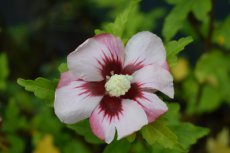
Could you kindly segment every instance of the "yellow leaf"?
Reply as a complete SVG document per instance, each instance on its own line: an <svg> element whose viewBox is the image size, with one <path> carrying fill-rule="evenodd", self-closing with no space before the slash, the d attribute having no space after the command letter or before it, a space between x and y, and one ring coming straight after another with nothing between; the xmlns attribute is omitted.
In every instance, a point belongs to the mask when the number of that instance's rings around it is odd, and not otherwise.
<svg viewBox="0 0 230 153"><path fill-rule="evenodd" d="M224 45L225 41L225 39L221 34L219 37L218 35L217 41L219 45Z"/></svg>
<svg viewBox="0 0 230 153"><path fill-rule="evenodd" d="M176 65L172 68L172 73L174 77L174 80L179 82L180 81L181 81L186 78L189 72L189 66L188 61L184 58L179 58Z"/></svg>
<svg viewBox="0 0 230 153"><path fill-rule="evenodd" d="M34 151L32 152L35 153L60 153L59 149L55 146L54 146L53 142L53 138L52 135L48 135L50 134L46 135L38 142Z"/></svg>
<svg viewBox="0 0 230 153"><path fill-rule="evenodd" d="M228 144L229 144L229 131L226 129L224 129L218 134L216 139L210 138L207 140L207 142L206 146L208 153L230 153L230 148Z"/></svg>

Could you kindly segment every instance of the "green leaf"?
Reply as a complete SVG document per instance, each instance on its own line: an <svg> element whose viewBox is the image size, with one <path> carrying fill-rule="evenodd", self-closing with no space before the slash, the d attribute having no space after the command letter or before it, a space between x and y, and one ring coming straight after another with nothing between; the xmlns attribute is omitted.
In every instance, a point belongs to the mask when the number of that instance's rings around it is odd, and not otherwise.
<svg viewBox="0 0 230 153"><path fill-rule="evenodd" d="M122 139L124 140L116 141L112 142L111 144L107 145L104 151L102 152L105 153L128 153L130 149L131 145L126 139Z"/></svg>
<svg viewBox="0 0 230 153"><path fill-rule="evenodd" d="M170 125L170 129L177 135L178 141L183 148L184 149L188 150L192 144L195 144L199 138L201 138L209 133L209 130L206 128L199 127L195 126L190 123L180 123L182 124L171 126Z"/></svg>
<svg viewBox="0 0 230 153"><path fill-rule="evenodd" d="M211 0L201 0L203 1L197 0L188 0L190 1L184 0L166 0L169 2L167 3L175 4L174 8L172 10L166 18L164 22L163 30L162 33L166 41L168 41L174 37L181 28L182 30L182 28L186 22L186 19L190 11L191 12L192 11L196 18L201 21L203 22L207 22L208 20L208 14L212 7Z"/></svg>
<svg viewBox="0 0 230 153"><path fill-rule="evenodd" d="M4 89L6 86L6 80L9 74L8 62L7 57L5 53L1 53L3 54L0 54L0 89Z"/></svg>
<svg viewBox="0 0 230 153"><path fill-rule="evenodd" d="M150 124L144 127L141 131L143 138L151 145L157 142L158 143L162 145L163 147L168 148L174 148L179 145L178 144L177 136L167 127L165 123L159 120L151 124Z"/></svg>
<svg viewBox="0 0 230 153"><path fill-rule="evenodd" d="M15 135L11 134L9 135L7 135L7 142L9 142L10 146L11 146L7 152L12 153L24 153L25 151L26 145L24 140L22 140L24 139L20 137L14 134Z"/></svg>
<svg viewBox="0 0 230 153"><path fill-rule="evenodd" d="M167 11L163 8L156 8L147 12L143 12L138 5L134 4L137 5L133 7L129 13L127 21L125 24L124 31L123 29L122 39L124 43L132 36L139 31L154 31L159 23L158 19L160 19L166 12ZM127 11L129 8L127 7L130 3L130 1L120 0L116 1L98 0L94 0L98 5L109 8L109 10L107 14L106 15L111 18L115 18L116 17L124 11L125 7ZM111 31L106 31L105 30L108 25L108 23L104 23L103 22L102 27L103 30L95 30L95 33L98 34L109 32ZM135 3L135 1L131 2L131 3Z"/></svg>
<svg viewBox="0 0 230 153"><path fill-rule="evenodd" d="M185 46L186 46L193 41L193 38L189 36L188 37L182 38L181 38L177 41L173 40L175 41L171 41L169 42L165 45L167 54L167 60L170 66L174 66L176 63L177 58L177 54L185 48Z"/></svg>
<svg viewBox="0 0 230 153"><path fill-rule="evenodd" d="M133 36L135 34L140 31L154 31L156 28L159 22L158 21L166 12L165 10L161 8L157 8L147 13L145 13L141 12L139 8L137 6L136 9L135 7L131 13L130 12L129 18L135 18L135 20L128 20L127 24L126 22L126 27L123 35L123 39L127 40ZM143 24L144 23L146 24Z"/></svg>
<svg viewBox="0 0 230 153"><path fill-rule="evenodd" d="M68 68L67 63L63 63L59 65L58 69L60 73L62 73L68 71Z"/></svg>
<svg viewBox="0 0 230 153"><path fill-rule="evenodd" d="M180 115L180 107L178 103L167 103L168 109L168 111L160 118L167 119L167 123L171 125L174 125L179 123Z"/></svg>
<svg viewBox="0 0 230 153"><path fill-rule="evenodd" d="M222 99L229 103L230 103L230 93L229 95L230 87L230 79L229 74L230 68L229 59L230 61L230 56L222 54L220 51L215 51L205 54L204 53L200 59L199 59L195 68L195 75L200 84L207 84L213 87L214 90L220 95L221 95ZM217 96L219 102L222 102L221 98L218 98L220 96ZM214 105L218 106L217 103L217 98L216 100ZM209 91L212 89L209 89L208 93L212 92L213 94L213 91ZM213 97L215 96L211 96L209 97ZM204 96L207 97L209 96Z"/></svg>
<svg viewBox="0 0 230 153"><path fill-rule="evenodd" d="M4 132L11 133L13 133L20 129L24 129L28 126L27 123L27 122L24 116L20 116L20 109L15 100L14 99L10 99L6 108L4 116L4 122L3 127L2 127Z"/></svg>
<svg viewBox="0 0 230 153"><path fill-rule="evenodd" d="M182 89L183 93L181 93L182 97L187 100L187 104L186 113L191 115L192 114L196 112L197 112L197 98L199 86L198 82L196 81L194 77L190 76L187 80L186 79L182 85Z"/></svg>
<svg viewBox="0 0 230 153"><path fill-rule="evenodd" d="M68 143L66 143L66 144L63 148L63 153L91 153L89 147L83 144L81 141L77 140L70 139Z"/></svg>
<svg viewBox="0 0 230 153"><path fill-rule="evenodd" d="M183 0L164 0L169 4L176 4L181 2Z"/></svg>
<svg viewBox="0 0 230 153"><path fill-rule="evenodd" d="M61 124L61 123L58 119L53 112L53 108L47 107L41 107L38 112L31 120L31 125L32 129L36 129L37 131L41 131L45 133L50 133L54 135L58 135L61 131L62 127L63 129L63 124Z"/></svg>
<svg viewBox="0 0 230 153"><path fill-rule="evenodd" d="M89 124L89 121L88 120L84 120L80 122L72 125L67 125L67 127L73 130L78 134L84 136L85 140L88 142L98 144L105 143L99 139L93 134Z"/></svg>
<svg viewBox="0 0 230 153"><path fill-rule="evenodd" d="M103 30L95 30L95 33L98 34L105 33L109 33L119 37L122 38L124 31L126 27L126 24L128 21L130 13L138 6L139 0L133 0L130 4L128 8L122 13L116 17L115 21L112 23L108 23L103 26Z"/></svg>
<svg viewBox="0 0 230 153"><path fill-rule="evenodd" d="M230 69L228 62L229 62L229 56L225 55L218 51L214 51L212 52L207 54L203 54L199 60L198 61L195 68L195 75L197 79L198 79L200 83L207 82L213 85L214 86L218 86L219 82L220 84L221 79L225 79L229 78L228 75L228 69ZM225 80L221 80L225 82L227 81Z"/></svg>
<svg viewBox="0 0 230 153"><path fill-rule="evenodd" d="M222 96L219 92L219 89L208 85L207 85L203 87L201 96L199 102L198 106L197 107L197 111L200 113L207 112L211 112L218 108L221 104Z"/></svg>
<svg viewBox="0 0 230 153"><path fill-rule="evenodd" d="M152 145L152 152L157 153L185 153L189 152L189 149L191 145L196 143L198 139L208 134L209 130L208 129L195 126L189 123L180 123L180 124L172 126L170 126L170 129L176 134L178 138L178 142L183 149L183 150L176 148L165 148L161 146L163 145L156 144Z"/></svg>
<svg viewBox="0 0 230 153"><path fill-rule="evenodd" d="M186 1L188 0L183 0L179 2L181 3L177 3L176 5L166 18L164 22L164 24L162 34L166 41L169 41L183 26L186 18L192 7L193 3L193 1L192 0Z"/></svg>
<svg viewBox="0 0 230 153"><path fill-rule="evenodd" d="M230 14L224 21L220 23L215 25L216 29L215 27L213 41L219 45L224 47L228 49L227 51L230 51L230 27L229 29L230 25Z"/></svg>
<svg viewBox="0 0 230 153"><path fill-rule="evenodd" d="M53 106L54 97L54 93L57 85L57 82L55 81L51 81L47 79L40 77L34 80L26 80L19 78L17 81L18 84L25 88L25 90L29 91L34 93L35 96L41 99L46 100L48 105L51 106Z"/></svg>
<svg viewBox="0 0 230 153"><path fill-rule="evenodd" d="M128 136L127 137L128 142L132 143L133 142L135 141L136 137L136 133L134 133Z"/></svg>
<svg viewBox="0 0 230 153"><path fill-rule="evenodd" d="M208 14L210 11L212 7L212 5L211 0L192 0L194 1L192 9L192 11L197 19L201 21L207 21L208 19Z"/></svg>

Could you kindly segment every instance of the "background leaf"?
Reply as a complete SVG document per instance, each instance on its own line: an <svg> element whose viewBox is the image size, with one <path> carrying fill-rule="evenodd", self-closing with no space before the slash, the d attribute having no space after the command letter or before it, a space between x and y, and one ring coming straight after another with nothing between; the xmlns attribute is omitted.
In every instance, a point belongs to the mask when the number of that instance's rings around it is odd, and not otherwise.
<svg viewBox="0 0 230 153"><path fill-rule="evenodd" d="M99 139L93 134L89 124L89 121L88 120L84 120L80 122L72 125L70 125L66 126L73 130L78 134L84 136L85 140L88 142L98 144L105 143Z"/></svg>
<svg viewBox="0 0 230 153"><path fill-rule="evenodd" d="M0 90L5 88L6 86L6 80L9 74L8 62L6 54L2 53L0 55Z"/></svg>
<svg viewBox="0 0 230 153"><path fill-rule="evenodd" d="M122 153L120 152L124 153L128 153L131 146L131 144L125 139L119 141L115 141L109 145L104 149L103 153Z"/></svg>
<svg viewBox="0 0 230 153"><path fill-rule="evenodd" d="M158 143L162 145L163 147L168 148L176 148L176 147L178 144L177 137L166 125L166 124L161 121L157 121L152 124L146 126L141 130L143 138L150 144Z"/></svg>
<svg viewBox="0 0 230 153"><path fill-rule="evenodd" d="M35 97L36 95L37 97L47 101L47 103L49 106L53 106L54 94L56 88L57 82L55 81L51 81L47 79L40 77L34 80L26 80L19 78L17 81L18 84L25 88L25 90L29 91L34 93Z"/></svg>
<svg viewBox="0 0 230 153"><path fill-rule="evenodd" d="M181 3L177 3L176 5L169 14L166 18L164 22L163 31L162 29L162 34L166 41L168 41L182 28L186 18L191 9L193 2L194 1L188 0L190 1L184 0L183 0L179 2Z"/></svg>
<svg viewBox="0 0 230 153"><path fill-rule="evenodd" d="M185 48L185 46L186 46L193 41L193 38L189 36L190 37L181 38L177 41L173 40L175 41L171 41L167 43L166 43L165 47L166 47L167 56L167 60L170 66L174 66L176 64L177 58L177 54Z"/></svg>

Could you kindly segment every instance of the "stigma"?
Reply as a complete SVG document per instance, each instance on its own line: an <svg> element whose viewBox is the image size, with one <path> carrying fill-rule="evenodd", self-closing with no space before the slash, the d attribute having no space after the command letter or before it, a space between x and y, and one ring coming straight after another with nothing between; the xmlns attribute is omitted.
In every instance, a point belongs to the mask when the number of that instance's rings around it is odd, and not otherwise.
<svg viewBox="0 0 230 153"><path fill-rule="evenodd" d="M131 87L131 81L133 77L129 75L122 75L114 74L116 75L112 75L108 80L105 85L105 88L107 92L110 96L118 97L126 94Z"/></svg>

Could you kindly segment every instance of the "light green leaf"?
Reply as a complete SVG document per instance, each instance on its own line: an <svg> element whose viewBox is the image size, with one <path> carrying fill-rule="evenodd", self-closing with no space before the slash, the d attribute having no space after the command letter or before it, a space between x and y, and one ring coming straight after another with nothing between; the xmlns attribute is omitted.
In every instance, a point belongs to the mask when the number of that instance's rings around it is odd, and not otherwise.
<svg viewBox="0 0 230 153"><path fill-rule="evenodd" d="M207 112L211 112L213 111L221 105L222 96L219 92L219 89L211 86L209 85L207 85L203 87L201 96L199 102L198 106L197 107L197 111L200 113Z"/></svg>
<svg viewBox="0 0 230 153"><path fill-rule="evenodd" d="M188 0L184 0L179 3L176 4L176 5L166 18L164 22L164 24L162 34L166 41L168 41L182 28L186 18L192 7L193 2L192 0L186 1Z"/></svg>
<svg viewBox="0 0 230 153"><path fill-rule="evenodd" d="M180 123L180 124L172 126L170 126L170 129L177 135L179 144L180 144L183 149L184 150L181 150L177 148L165 148L161 146L163 145L156 144L152 145L152 152L155 153L188 153L191 146L192 145L196 143L198 139L208 134L209 130L208 129L195 126L189 123Z"/></svg>
<svg viewBox="0 0 230 153"><path fill-rule="evenodd" d="M48 105L51 106L53 106L54 96L55 89L57 85L57 82L55 81L51 81L47 79L40 77L34 80L26 80L19 78L17 81L18 84L25 88L25 90L29 91L34 93L35 96L41 99L46 100Z"/></svg>
<svg viewBox="0 0 230 153"><path fill-rule="evenodd" d="M230 27L229 29L230 25L230 14L224 21L220 23L215 25L216 29L215 27L213 41L218 44L218 45L223 46L228 49L229 52L230 50Z"/></svg>
<svg viewBox="0 0 230 153"><path fill-rule="evenodd" d="M126 24L128 21L130 13L135 9L138 5L139 0L133 0L130 4L128 8L122 13L116 17L115 21L112 23L108 23L103 26L103 30L97 30L99 29L95 30L96 35L97 34L104 33L106 33L104 32L112 34L121 38L124 38L122 37L124 32L124 31L126 27Z"/></svg>
<svg viewBox="0 0 230 153"><path fill-rule="evenodd" d="M63 63L59 65L58 69L60 73L62 73L68 71L68 68L67 63Z"/></svg>
<svg viewBox="0 0 230 153"><path fill-rule="evenodd" d="M9 133L13 133L20 129L24 129L28 126L27 123L27 122L24 116L20 116L20 110L15 100L14 99L10 99L5 110L4 119L4 123L2 128L4 132Z"/></svg>
<svg viewBox="0 0 230 153"><path fill-rule="evenodd" d="M53 108L47 107L41 107L41 109L39 109L38 113L33 117L31 121L31 125L32 129L37 129L35 130L41 131L45 133L50 133L54 135L59 135L63 127L63 125L58 119L53 112Z"/></svg>
<svg viewBox="0 0 230 153"><path fill-rule="evenodd" d="M88 120L84 120L80 122L72 125L67 125L67 127L73 130L78 134L84 136L85 140L88 142L98 144L105 143L99 139L93 134L89 124L89 121Z"/></svg>
<svg viewBox="0 0 230 153"><path fill-rule="evenodd" d="M226 100L228 102L230 102L230 93L229 95L230 87L230 79L229 75L230 67L229 63L230 57L229 55L225 55L223 54L219 51L215 51L205 54L204 53L200 59L199 59L195 68L195 75L199 83L203 84L205 83L217 89L216 91L221 95L222 95L222 98Z"/></svg>
<svg viewBox="0 0 230 153"><path fill-rule="evenodd" d="M199 86L198 82L194 79L196 78L190 76L187 80L186 79L182 85L182 89L183 93L181 93L181 96L185 99L187 100L187 104L186 113L188 114L192 114L196 112L197 112L197 102L198 104L197 98Z"/></svg>
<svg viewBox="0 0 230 153"><path fill-rule="evenodd" d="M166 105L168 106L168 112L161 117L158 121L151 124L147 126L142 129L142 135L147 142L152 145L154 153L165 153L169 152L176 153L183 153L187 152L191 145L195 143L198 139L208 134L208 129L204 128L198 127L189 123L184 123L180 122L180 115L179 111L180 107L177 103L170 103Z"/></svg>
<svg viewBox="0 0 230 153"><path fill-rule="evenodd" d="M2 53L0 55L0 89L4 89L6 86L6 80L9 74L8 62L6 54Z"/></svg>
<svg viewBox="0 0 230 153"><path fill-rule="evenodd" d="M182 30L182 28L186 22L186 19L190 11L191 12L192 12L198 20L207 23L209 18L208 19L208 14L210 11L212 7L211 0L188 0L190 1L184 0L168 0L169 3L174 4L175 4L174 8L172 10L166 18L164 24L162 33L166 41L168 41L174 37L181 28Z"/></svg>
<svg viewBox="0 0 230 153"><path fill-rule="evenodd" d="M193 143L194 145L197 141L197 140L201 138L209 133L209 130L206 128L199 127L195 126L190 123L181 123L178 125L170 126L170 129L177 135L178 139L178 141L183 148L184 149L188 150Z"/></svg>
<svg viewBox="0 0 230 153"><path fill-rule="evenodd" d="M128 40L130 38L135 34L140 31L154 31L154 30L157 26L159 22L158 21L166 12L165 10L161 8L157 8L147 13L145 13L141 12L139 8L137 6L136 9L135 7L131 13L130 13L129 17L130 19L134 19L135 17L135 20L128 20L127 24L126 22L126 26L123 37L124 40L124 38ZM143 24L144 23L146 24Z"/></svg>
<svg viewBox="0 0 230 153"><path fill-rule="evenodd" d="M180 107L178 103L167 103L168 109L168 111L160 118L167 119L167 123L171 125L174 125L179 123L180 115Z"/></svg>
<svg viewBox="0 0 230 153"><path fill-rule="evenodd" d="M212 5L211 0L192 0L194 1L192 9L192 11L197 19L201 21L207 21L208 19L208 14L210 11L212 7Z"/></svg>
<svg viewBox="0 0 230 153"><path fill-rule="evenodd" d="M131 144L125 139L118 141L114 141L114 142L106 146L105 151L104 149L103 153L128 153L131 146Z"/></svg>
<svg viewBox="0 0 230 153"><path fill-rule="evenodd" d="M63 146L63 153L91 153L90 150L91 149L80 141L78 140L69 139L68 143L65 144L67 145Z"/></svg>
<svg viewBox="0 0 230 153"><path fill-rule="evenodd" d="M171 41L169 42L165 45L167 54L167 60L169 64L171 67L175 65L176 63L177 58L177 54L185 48L185 46L186 46L193 41L193 38L189 36L188 37L182 38L181 38L177 41L173 40L175 41Z"/></svg>
<svg viewBox="0 0 230 153"><path fill-rule="evenodd" d="M133 142L135 141L136 137L136 133L134 133L128 136L127 137L128 142L132 143Z"/></svg>
<svg viewBox="0 0 230 153"><path fill-rule="evenodd" d="M150 124L142 128L141 132L144 139L151 145L155 143L159 143L160 144L165 148L176 148L178 146L178 142L177 137L166 125L165 123L159 120L151 124Z"/></svg>
<svg viewBox="0 0 230 153"><path fill-rule="evenodd" d="M183 0L164 0L169 4L176 4L181 2Z"/></svg>
<svg viewBox="0 0 230 153"><path fill-rule="evenodd" d="M184 100L186 97L187 101L187 110L186 110L188 114L201 113L210 112L216 110L219 106L225 102L230 102L229 98L230 82L229 74L228 73L230 69L229 62L228 62L230 58L228 55L225 55L218 51L212 51L214 52L207 53L202 55L201 57L198 61L195 68L195 78L191 77L184 82L183 87L183 92Z"/></svg>

